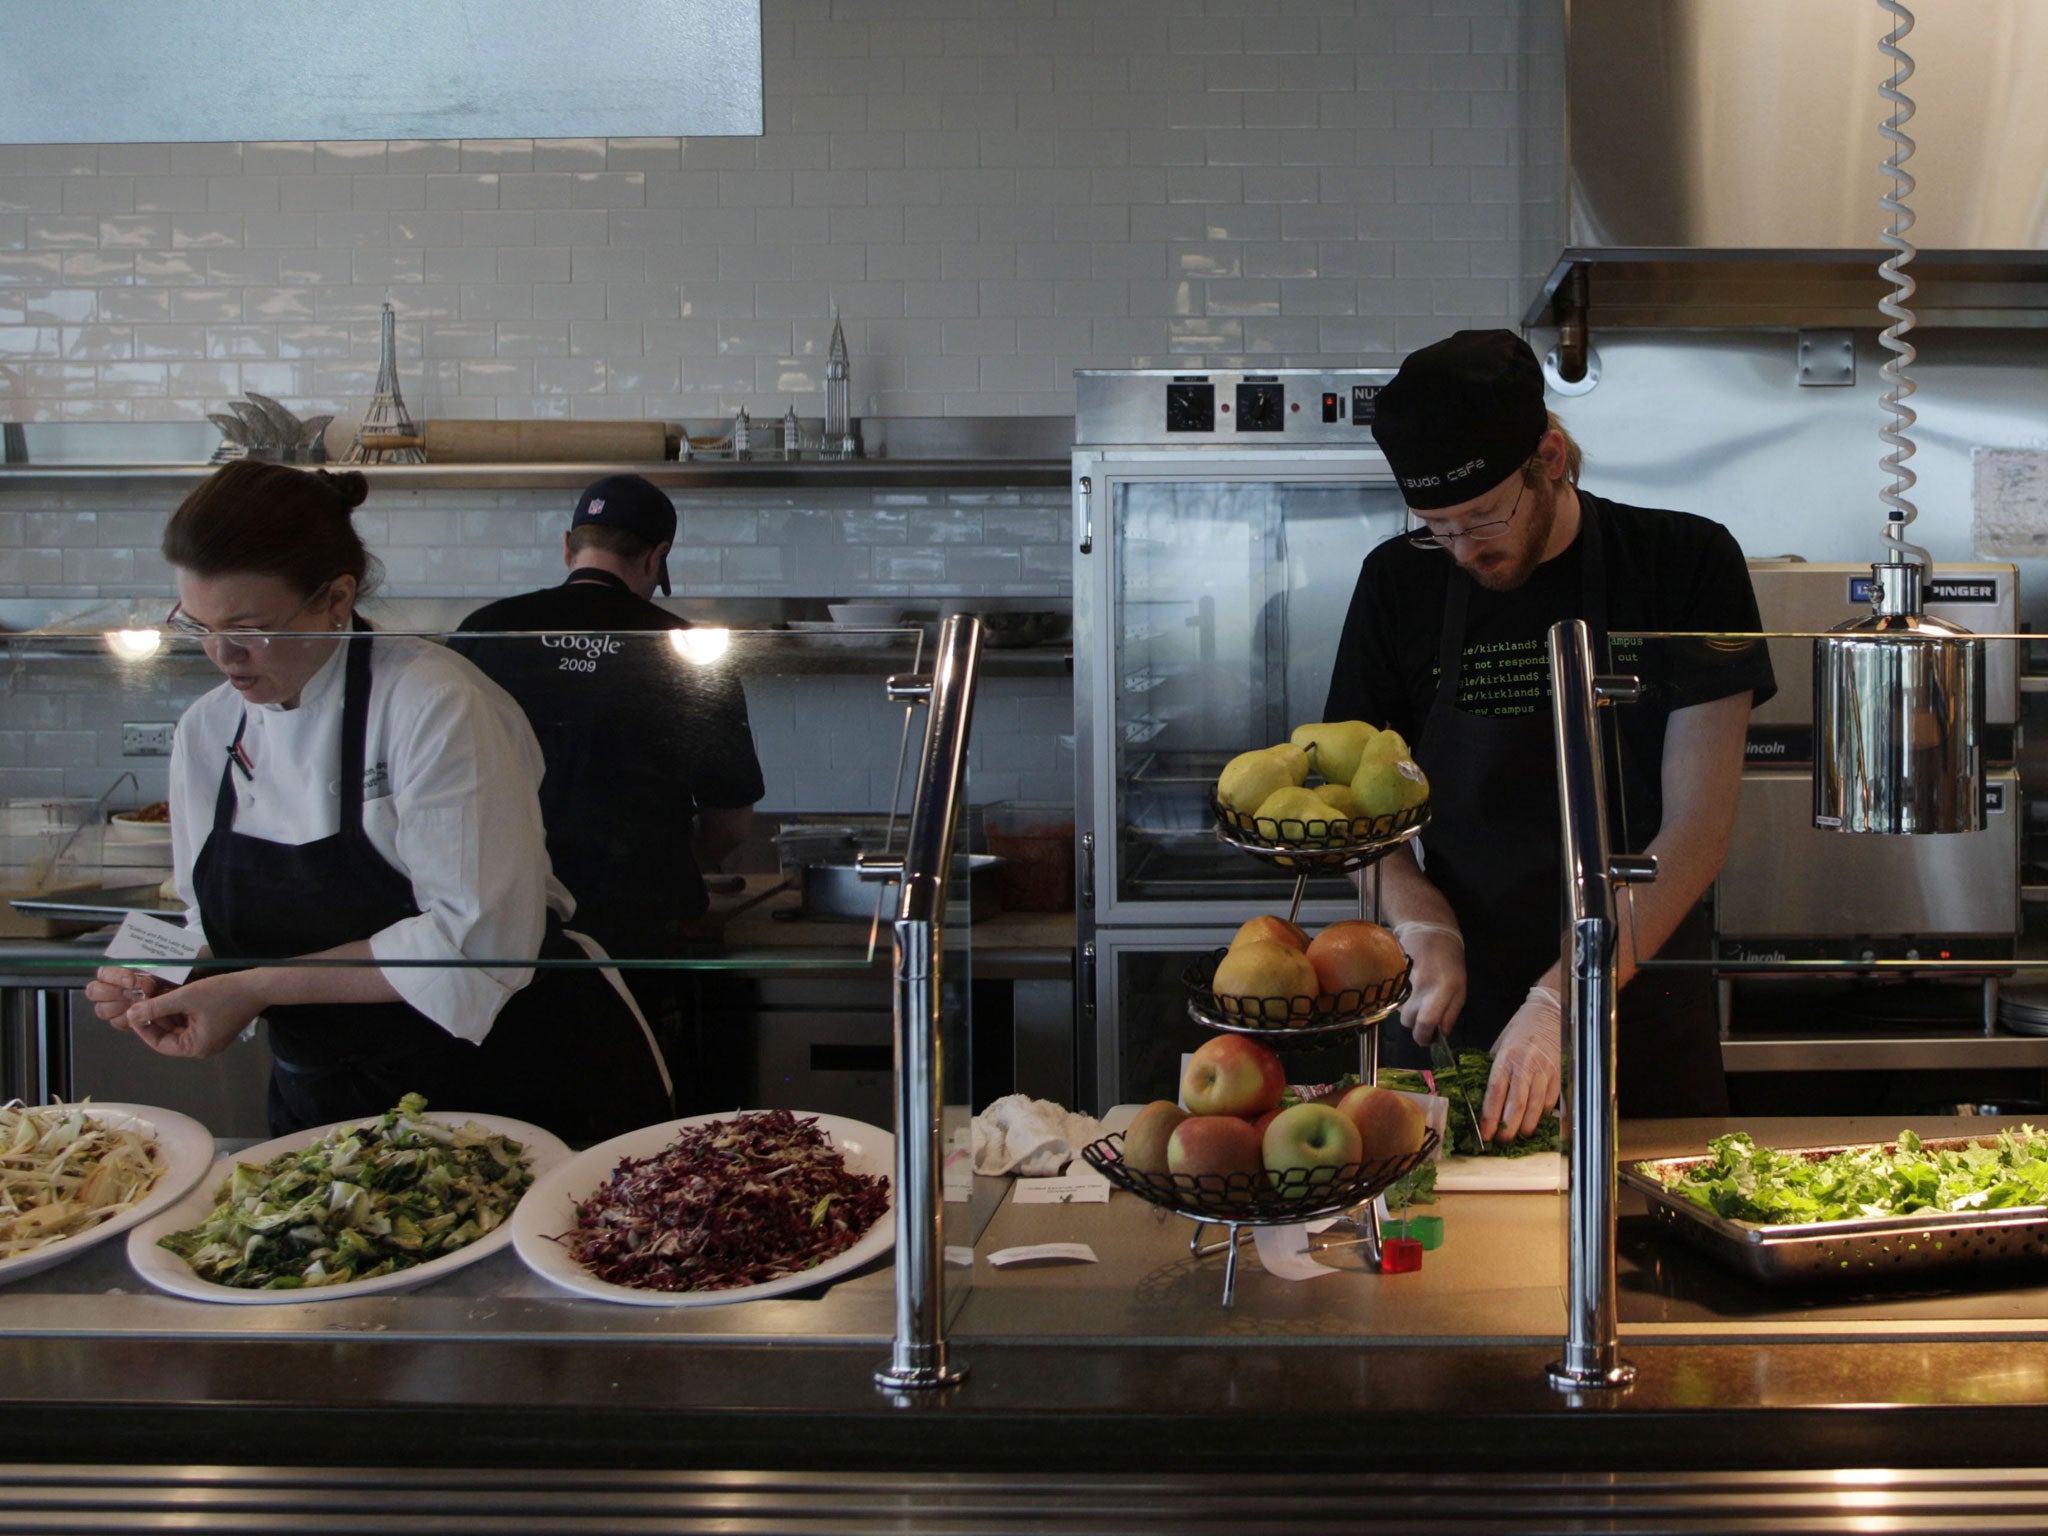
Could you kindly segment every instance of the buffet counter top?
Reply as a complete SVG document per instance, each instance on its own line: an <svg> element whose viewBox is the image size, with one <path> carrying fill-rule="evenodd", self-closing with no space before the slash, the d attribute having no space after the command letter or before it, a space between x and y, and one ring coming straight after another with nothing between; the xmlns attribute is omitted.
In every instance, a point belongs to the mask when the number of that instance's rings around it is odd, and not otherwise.
<svg viewBox="0 0 2048 1536"><path fill-rule="evenodd" d="M1107 1204L1019 1206L1002 1180L978 1180L975 1206L950 1206L980 1232L969 1288L950 1331L964 1385L900 1399L872 1387L889 1339L894 1282L886 1259L819 1293L707 1309L626 1308L558 1293L503 1252L412 1294L229 1308L148 1293L114 1243L0 1291L0 1424L11 1458L219 1459L228 1433L245 1459L453 1466L572 1465L980 1470L1355 1469L1363 1445L1382 1466L1472 1470L1479 1447L1496 1470L1661 1466L1984 1465L2033 1456L2048 1417L2048 1293L2037 1281L1829 1299L1764 1292L1649 1231L1634 1203L1623 1203L1624 1352L1642 1371L1631 1390L1580 1402L1550 1390L1543 1375L1563 1332L1563 1200L1554 1194L1447 1194L1440 1202L1447 1238L1415 1274L1385 1276L1350 1269L1303 1282L1277 1281L1246 1251L1232 1309L1220 1305L1221 1257L1190 1258L1188 1227L1119 1192ZM1778 1120L1743 1127L1780 1146L1890 1137L1899 1124ZM1668 1122L1623 1127L1630 1157L1700 1150L1717 1124ZM997 1270L987 1256L1002 1247L1046 1241L1087 1242L1099 1263ZM1923 1135L1987 1129L1988 1122L1915 1121Z"/></svg>

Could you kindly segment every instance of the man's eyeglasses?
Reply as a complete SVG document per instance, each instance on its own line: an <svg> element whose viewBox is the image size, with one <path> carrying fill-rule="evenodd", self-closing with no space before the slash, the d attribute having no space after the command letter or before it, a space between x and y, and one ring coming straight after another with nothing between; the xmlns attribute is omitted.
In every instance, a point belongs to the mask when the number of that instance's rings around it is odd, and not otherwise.
<svg viewBox="0 0 2048 1536"><path fill-rule="evenodd" d="M1419 548L1449 552L1460 538L1473 542L1487 542L1501 537L1508 529L1518 512L1529 487L1526 482L1506 517L1480 522L1459 530L1443 532L1421 529L1403 535L1409 544Z"/></svg>
<svg viewBox="0 0 2048 1536"><path fill-rule="evenodd" d="M332 585L331 580L322 584L291 614L267 631L228 627L213 629L181 613L182 602L175 605L162 626L178 635L199 639L221 641L241 649L254 651L267 648L276 631L285 631L298 618L320 601Z"/></svg>

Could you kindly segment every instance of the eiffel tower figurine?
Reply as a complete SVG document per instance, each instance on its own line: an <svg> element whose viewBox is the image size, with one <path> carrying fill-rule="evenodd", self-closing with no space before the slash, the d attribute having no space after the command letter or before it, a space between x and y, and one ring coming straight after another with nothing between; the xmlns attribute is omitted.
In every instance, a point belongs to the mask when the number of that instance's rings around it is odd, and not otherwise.
<svg viewBox="0 0 2048 1536"><path fill-rule="evenodd" d="M342 461L351 464L424 464L425 452L419 447L387 448L366 448L364 442L365 435L418 438L419 433L402 400L396 371L394 311L388 300L382 306L379 367L374 396Z"/></svg>

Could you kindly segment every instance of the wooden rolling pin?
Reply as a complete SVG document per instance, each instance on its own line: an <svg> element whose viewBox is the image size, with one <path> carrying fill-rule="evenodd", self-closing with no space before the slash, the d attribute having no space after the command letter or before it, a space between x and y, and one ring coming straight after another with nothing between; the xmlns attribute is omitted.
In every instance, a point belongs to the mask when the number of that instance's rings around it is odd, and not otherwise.
<svg viewBox="0 0 2048 1536"><path fill-rule="evenodd" d="M666 424L657 420L486 420L440 419L428 421L420 435L365 433L362 446L375 450L423 448L430 463L537 462L660 462L669 456Z"/></svg>

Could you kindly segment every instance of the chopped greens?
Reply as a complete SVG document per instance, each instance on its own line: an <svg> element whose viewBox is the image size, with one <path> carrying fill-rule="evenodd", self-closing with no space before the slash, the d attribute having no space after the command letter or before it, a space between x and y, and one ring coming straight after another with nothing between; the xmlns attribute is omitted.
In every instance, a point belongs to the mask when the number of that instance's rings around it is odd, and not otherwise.
<svg viewBox="0 0 2048 1536"><path fill-rule="evenodd" d="M1796 1224L1912 1214L1920 1211L1957 1212L2048 1204L2048 1136L2028 1125L1958 1148L1928 1149L1911 1130L1902 1131L1894 1145L1851 1148L1812 1160L1798 1152L1757 1147L1748 1135L1737 1132L1709 1142L1710 1158L1664 1181L1669 1189L1721 1218L1766 1225ZM1655 1165L1641 1165L1641 1171L1656 1175Z"/></svg>
<svg viewBox="0 0 2048 1536"><path fill-rule="evenodd" d="M1478 1130L1461 1106L1460 1090L1476 1112L1482 1108L1492 1064L1491 1057L1483 1051L1460 1049L1456 1051L1456 1071L1435 1073L1436 1091L1451 1100L1455 1112L1449 1116L1449 1153L1478 1156L1482 1151ZM1532 1134L1506 1143L1495 1142L1483 1149L1486 1156L1513 1157L1558 1150L1561 1145L1560 1123L1555 1111L1546 1111ZM1380 1085L1414 1093L1429 1092L1423 1071L1387 1068L1379 1074Z"/></svg>
<svg viewBox="0 0 2048 1536"><path fill-rule="evenodd" d="M262 1164L239 1163L216 1195L217 1206L201 1225L163 1237L160 1245L184 1257L201 1279L247 1290L330 1286L409 1269L458 1250L500 1227L533 1178L520 1143L471 1122L460 1127L425 1118L426 1100L410 1093L373 1123L333 1131L316 1142Z"/></svg>

